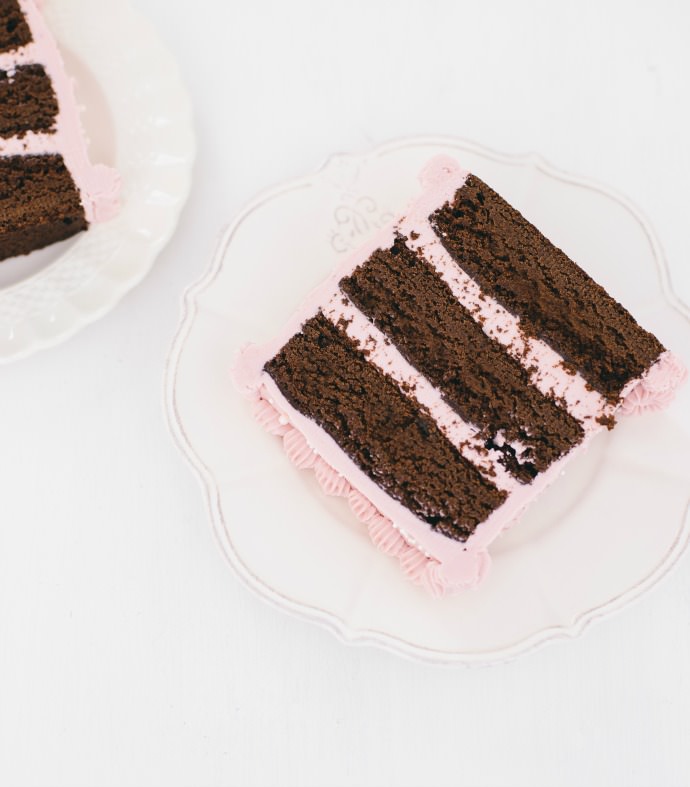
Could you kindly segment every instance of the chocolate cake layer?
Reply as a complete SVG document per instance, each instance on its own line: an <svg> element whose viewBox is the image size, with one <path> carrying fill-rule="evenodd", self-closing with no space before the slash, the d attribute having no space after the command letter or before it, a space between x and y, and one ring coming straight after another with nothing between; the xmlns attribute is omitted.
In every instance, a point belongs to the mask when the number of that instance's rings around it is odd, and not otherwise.
<svg viewBox="0 0 690 787"><path fill-rule="evenodd" d="M12 75L0 70L0 137L23 136L27 131L46 132L53 130L58 111L58 103L51 81L41 64L18 66Z"/></svg>
<svg viewBox="0 0 690 787"><path fill-rule="evenodd" d="M457 300L448 286L430 263L407 247L403 238L398 238L390 249L376 251L368 260L340 282L340 287L363 313L393 342L403 356L439 390L448 404L466 421L479 428L487 447L502 454L499 460L519 481L527 482L582 440L582 427L569 413L531 384L526 369L483 331L481 326Z"/></svg>
<svg viewBox="0 0 690 787"><path fill-rule="evenodd" d="M468 462L442 433L427 411L414 399L405 395L393 380L366 359L365 355L348 335L320 313L307 322L264 367L290 404L325 430L343 450L377 485L437 531L457 540L463 540L506 499L506 493L497 489Z"/></svg>
<svg viewBox="0 0 690 787"><path fill-rule="evenodd" d="M0 52L10 51L24 46L32 41L32 37L30 29L25 19L17 0L0 0Z"/></svg>
<svg viewBox="0 0 690 787"><path fill-rule="evenodd" d="M0 260L29 252L71 236L87 227L79 193L60 155L33 155L0 158Z"/></svg>
<svg viewBox="0 0 690 787"><path fill-rule="evenodd" d="M465 185L456 192L454 200L433 213L429 218L442 243L460 267L476 280L483 290L520 319L521 326L527 334L542 339L561 355L569 367L578 371L592 387L612 402L616 401L627 382L643 373L665 349L654 336L640 327L631 315L578 266L494 191L474 175L470 175Z"/></svg>

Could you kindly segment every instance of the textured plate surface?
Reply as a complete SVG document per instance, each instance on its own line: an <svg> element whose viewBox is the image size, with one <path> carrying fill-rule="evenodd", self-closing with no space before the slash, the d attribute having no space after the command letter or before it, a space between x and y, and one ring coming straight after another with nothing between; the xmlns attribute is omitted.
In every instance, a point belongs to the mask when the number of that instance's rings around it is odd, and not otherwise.
<svg viewBox="0 0 690 787"><path fill-rule="evenodd" d="M492 546L493 566L486 582L477 589L439 602L405 580L395 560L377 552L343 500L325 497L310 474L290 466L278 439L264 433L251 417L249 405L234 391L229 372L234 354L245 341L264 341L277 331L310 288L324 278L337 261L401 209L418 190L417 173L432 154L447 153L491 184L599 281L687 363L690 344L690 315L671 293L660 247L648 224L628 201L593 183L558 171L536 156L513 157L484 150L476 145L452 139L413 139L391 143L362 156L336 155L316 174L280 187L254 201L226 230L208 273L186 293L182 321L170 354L167 376L167 407L172 434L202 479L215 532L226 558L252 588L281 607L321 623L349 642L374 643L409 656L442 663L490 663L511 658L553 638L576 636L590 621L616 610L654 584L675 563L688 542L690 471L683 448L690 435L690 385L666 412L627 419L595 441L587 454L569 465L566 475L540 498L523 520Z"/></svg>
<svg viewBox="0 0 690 787"><path fill-rule="evenodd" d="M125 1L97 3L86 0L47 0L44 5L45 17L62 50L67 70L74 78L78 102L83 106L82 122L90 141L91 160L116 166L122 177L122 209L116 219L94 226L77 237L32 254L5 261L0 266L0 361L10 361L63 340L111 309L121 297L144 277L173 231L190 188L194 149L190 102L179 78L177 66L150 26Z"/></svg>

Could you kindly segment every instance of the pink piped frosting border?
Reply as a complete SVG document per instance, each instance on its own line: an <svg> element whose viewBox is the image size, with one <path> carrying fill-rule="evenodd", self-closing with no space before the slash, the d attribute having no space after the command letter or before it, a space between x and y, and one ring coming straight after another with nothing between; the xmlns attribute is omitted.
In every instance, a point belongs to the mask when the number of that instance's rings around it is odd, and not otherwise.
<svg viewBox="0 0 690 787"><path fill-rule="evenodd" d="M676 355L666 350L649 369L644 373L640 379L632 382L624 390L619 412L625 415L635 415L662 410L671 403L679 386L686 381L688 374L687 370Z"/></svg>
<svg viewBox="0 0 690 787"><path fill-rule="evenodd" d="M430 161L419 176L425 191L406 212L404 218L384 229L376 238L336 268L327 281L310 294L279 335L262 346L248 345L240 353L233 370L234 379L243 394L254 401L254 416L267 431L281 437L286 455L298 468L312 470L325 493L346 498L354 515L365 525L372 541L383 552L398 559L402 571L413 582L438 598L479 585L490 567L489 543L518 520L527 506L562 473L564 465L578 453L586 451L590 440L605 427L596 419L601 415L632 414L661 409L670 402L677 388L688 374L676 356L666 350L639 379L629 382L617 406L605 403L597 393L588 390L582 378L554 367L555 352L536 339L526 343L515 318L496 304L490 297L471 292L473 284L461 280L463 273L450 280L448 257L425 219L434 209L451 198L468 176L451 157L439 156ZM554 391L565 400L586 431L582 442L526 486L510 480L508 500L477 527L466 542L458 542L436 533L382 491L350 460L332 439L288 404L271 378L263 370L263 366L315 312L343 299L336 283L379 248L391 243L396 231L417 236L413 244L421 247L460 298L475 298L485 329L526 365L537 369L531 381L543 391ZM406 365L401 359L384 361L391 365L384 370L401 376ZM339 313L331 312L330 319L337 320ZM376 352L370 354L370 361L376 362ZM348 317L352 316L347 305L343 308ZM384 355L396 352L389 348Z"/></svg>
<svg viewBox="0 0 690 787"><path fill-rule="evenodd" d="M31 30L33 41L24 47L13 51L0 54L0 69L12 73L17 66L35 63L42 64L52 83L58 102L59 109L53 133L28 133L23 136L0 139L0 155L58 154L62 156L79 192L86 219L89 224L106 221L114 217L119 210L120 176L113 168L90 162L78 107L74 96L73 81L67 74L57 45L45 22L36 0L19 0L19 4Z"/></svg>
<svg viewBox="0 0 690 787"><path fill-rule="evenodd" d="M390 519L382 514L370 501L310 447L304 435L296 428L288 424L285 418L268 400L266 391L262 391L254 403L254 416L260 425L269 433L281 437L285 454L298 469L312 470L323 491L328 495L346 498L352 512L358 520L364 524L373 543L382 552L397 559L404 574L415 584L422 586L435 597L442 597L449 593L477 583L482 579L489 565L489 553L482 552L475 564L477 575L467 581L452 583L443 574L439 561L423 552L420 548L408 542Z"/></svg>

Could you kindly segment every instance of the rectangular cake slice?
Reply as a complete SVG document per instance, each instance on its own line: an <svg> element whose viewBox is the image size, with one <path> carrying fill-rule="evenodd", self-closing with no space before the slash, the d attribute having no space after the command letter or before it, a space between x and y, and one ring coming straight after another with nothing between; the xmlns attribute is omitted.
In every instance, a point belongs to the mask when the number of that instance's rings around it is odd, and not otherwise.
<svg viewBox="0 0 690 787"><path fill-rule="evenodd" d="M437 596L476 585L487 572L489 545L600 431L614 427L616 414L665 406L686 374L680 363L609 294L484 182L447 157L432 159L420 177L425 191L412 207L369 245L357 251L311 294L280 335L263 346L249 345L241 353L234 373L239 386L254 401L256 415L265 428L282 438L289 457L299 468L312 468L326 493L345 496L379 548L397 557L408 576Z"/></svg>

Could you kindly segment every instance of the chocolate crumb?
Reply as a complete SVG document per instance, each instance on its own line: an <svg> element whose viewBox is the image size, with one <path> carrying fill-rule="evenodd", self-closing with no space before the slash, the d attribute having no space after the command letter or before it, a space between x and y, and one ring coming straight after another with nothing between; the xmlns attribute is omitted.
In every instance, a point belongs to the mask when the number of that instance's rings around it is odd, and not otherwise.
<svg viewBox="0 0 690 787"><path fill-rule="evenodd" d="M596 418L596 422L606 427L609 431L613 429L616 424L615 418L611 415L602 415Z"/></svg>

